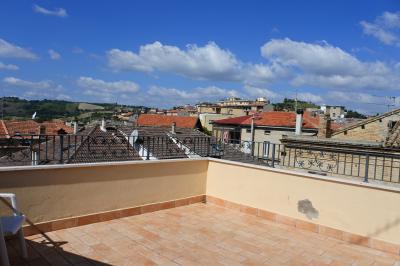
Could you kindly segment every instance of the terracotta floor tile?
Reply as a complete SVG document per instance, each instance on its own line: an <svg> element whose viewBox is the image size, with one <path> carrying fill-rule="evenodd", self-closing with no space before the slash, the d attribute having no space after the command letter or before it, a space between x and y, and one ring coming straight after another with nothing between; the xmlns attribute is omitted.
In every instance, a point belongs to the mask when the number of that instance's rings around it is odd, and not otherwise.
<svg viewBox="0 0 400 266"><path fill-rule="evenodd" d="M243 265L394 265L400 265L400 256L347 243L330 237L334 232L328 231L323 235L299 229L289 225L275 223L265 218L210 204L199 203L154 212L50 232L47 235L60 246L57 250L41 235L26 237L33 257L26 263L18 257L18 248L14 242L7 241L14 265L45 265L50 263L58 265L152 265L224 265L228 266Z"/></svg>

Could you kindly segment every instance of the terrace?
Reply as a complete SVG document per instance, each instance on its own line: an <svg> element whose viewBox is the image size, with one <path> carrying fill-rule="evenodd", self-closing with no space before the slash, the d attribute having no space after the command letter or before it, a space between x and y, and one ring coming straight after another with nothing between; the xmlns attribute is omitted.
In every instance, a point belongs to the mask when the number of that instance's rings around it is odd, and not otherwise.
<svg viewBox="0 0 400 266"><path fill-rule="evenodd" d="M397 265L400 261L400 191L397 187L380 184L371 184L339 177L329 177L211 158L189 158L166 160L145 160L83 164L0 167L0 192L16 192L21 210L35 223L35 227L25 226L25 233L29 248L29 261L22 261L15 240L11 239L7 241L10 258L14 265L181 265L379 265ZM38 230L46 232L48 238L43 237ZM2 205L1 214L8 212Z"/></svg>

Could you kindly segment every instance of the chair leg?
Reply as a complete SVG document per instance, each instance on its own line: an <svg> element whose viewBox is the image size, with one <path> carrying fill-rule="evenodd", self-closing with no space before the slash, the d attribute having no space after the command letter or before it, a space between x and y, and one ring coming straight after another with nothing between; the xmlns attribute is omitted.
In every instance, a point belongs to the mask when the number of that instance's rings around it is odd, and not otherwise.
<svg viewBox="0 0 400 266"><path fill-rule="evenodd" d="M28 258L28 256L26 244L24 236L23 230L22 228L18 231L18 235L20 248L22 255L23 258L26 259Z"/></svg>
<svg viewBox="0 0 400 266"><path fill-rule="evenodd" d="M1 262L3 266L10 266L7 252L7 249L4 236L1 229L1 223L0 225L0 250Z"/></svg>

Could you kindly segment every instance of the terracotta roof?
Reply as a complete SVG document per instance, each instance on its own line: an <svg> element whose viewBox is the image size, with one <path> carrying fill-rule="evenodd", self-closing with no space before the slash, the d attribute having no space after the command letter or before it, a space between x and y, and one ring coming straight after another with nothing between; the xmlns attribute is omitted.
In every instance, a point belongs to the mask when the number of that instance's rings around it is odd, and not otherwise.
<svg viewBox="0 0 400 266"><path fill-rule="evenodd" d="M138 117L137 124L140 126L166 126L170 127L174 122L176 123L176 127L181 128L196 128L196 127L198 123L198 117L180 116L169 116L165 115L149 114L143 114Z"/></svg>
<svg viewBox="0 0 400 266"><path fill-rule="evenodd" d="M12 136L18 134L38 134L39 126L41 125L45 126L46 131L44 132L48 135L57 135L59 130L62 129L68 134L73 133L73 128L66 125L60 121L48 121L41 123L39 123L33 120L0 120L0 135L10 135Z"/></svg>
<svg viewBox="0 0 400 266"><path fill-rule="evenodd" d="M255 119L254 122L256 126L287 127L294 128L296 121L296 114L293 112L274 112L263 112L258 114L258 119ZM228 124L247 125L251 125L251 115L247 116L244 116L219 120L215 120L214 123L219 124ZM319 116L313 117L310 112L305 112L303 118L303 128L318 129L319 125Z"/></svg>

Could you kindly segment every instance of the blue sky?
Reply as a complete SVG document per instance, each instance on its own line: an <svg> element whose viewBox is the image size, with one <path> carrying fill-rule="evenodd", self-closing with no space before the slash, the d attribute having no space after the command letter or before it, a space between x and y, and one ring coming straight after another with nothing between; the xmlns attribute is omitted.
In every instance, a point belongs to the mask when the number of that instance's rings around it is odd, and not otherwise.
<svg viewBox="0 0 400 266"><path fill-rule="evenodd" d="M36 99L47 98L94 102L110 102L165 107L182 104L216 100L229 96L248 98L265 96L276 102L285 97L293 97L297 94L300 99L313 101L320 104L339 104L370 114L388 110L387 104L394 102L387 97L400 96L400 1L160 1L27 1L1 1L0 6L0 86L2 95ZM396 98L395 105L399 105L400 100Z"/></svg>

